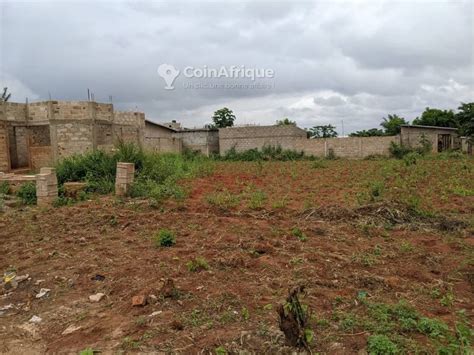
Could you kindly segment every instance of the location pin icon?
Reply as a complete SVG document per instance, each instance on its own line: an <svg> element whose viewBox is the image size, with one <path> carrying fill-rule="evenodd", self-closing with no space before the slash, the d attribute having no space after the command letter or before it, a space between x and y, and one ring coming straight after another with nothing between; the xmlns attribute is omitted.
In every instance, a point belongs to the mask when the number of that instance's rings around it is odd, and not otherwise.
<svg viewBox="0 0 474 355"><path fill-rule="evenodd" d="M166 85L164 88L167 90L173 90L174 88L173 84L178 75L179 75L180 71L176 69L173 65L165 64L161 64L158 68L157 72L165 81Z"/></svg>

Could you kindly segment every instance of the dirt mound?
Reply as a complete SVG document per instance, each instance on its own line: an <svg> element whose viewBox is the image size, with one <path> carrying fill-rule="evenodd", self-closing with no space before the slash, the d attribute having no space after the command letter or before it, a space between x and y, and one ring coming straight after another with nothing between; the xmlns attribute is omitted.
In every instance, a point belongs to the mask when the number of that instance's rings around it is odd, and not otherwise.
<svg viewBox="0 0 474 355"><path fill-rule="evenodd" d="M414 208L401 203L391 202L382 202L365 205L352 209L336 206L330 206L310 209L303 212L302 218L306 219L315 218L332 221L341 221L362 223L379 226L402 226L414 228L426 227L444 231L454 231L463 229L468 227L467 223L462 221L453 219L443 216L432 216L421 213Z"/></svg>

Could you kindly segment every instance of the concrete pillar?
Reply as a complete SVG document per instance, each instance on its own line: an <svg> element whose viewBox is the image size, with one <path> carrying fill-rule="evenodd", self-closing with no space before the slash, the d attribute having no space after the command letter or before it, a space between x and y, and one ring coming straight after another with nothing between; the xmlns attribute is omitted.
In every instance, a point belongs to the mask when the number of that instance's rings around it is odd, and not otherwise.
<svg viewBox="0 0 474 355"><path fill-rule="evenodd" d="M40 173L36 175L36 186L37 206L48 206L52 205L54 201L58 198L58 185L56 172L54 168L46 167L40 168Z"/></svg>
<svg viewBox="0 0 474 355"><path fill-rule="evenodd" d="M132 182L133 184L134 178L135 168L134 163L130 163L118 162L116 171L115 194L118 196L126 196L129 192Z"/></svg>

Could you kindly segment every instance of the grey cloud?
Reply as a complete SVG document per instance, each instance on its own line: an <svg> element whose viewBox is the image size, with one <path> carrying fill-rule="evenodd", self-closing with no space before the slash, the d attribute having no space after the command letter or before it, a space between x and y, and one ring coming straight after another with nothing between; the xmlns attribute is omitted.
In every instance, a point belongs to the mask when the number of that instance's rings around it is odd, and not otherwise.
<svg viewBox="0 0 474 355"><path fill-rule="evenodd" d="M401 113L413 119L428 105L445 108L454 107L462 100L472 100L474 84L473 69L473 27L472 2L383 3L275 2L157 2L147 1L119 2L114 1L76 2L43 1L37 2L15 2L5 1L0 3L1 14L0 59L0 83L11 88L14 100L47 99L49 91L55 99L85 99L88 87L95 92L96 99L106 101L111 94L118 109L142 109L149 117L160 120L181 119L185 125L197 126L209 121L213 111L225 105L235 110L239 123L257 123L268 124L287 116L304 126L311 126L317 122L338 124L343 120L347 131L378 126L381 117L389 113ZM238 65L275 69L275 79L263 81L272 84L271 90L250 90L184 89L186 82L207 84L220 82L215 79L187 79L182 76L177 78L174 91L163 90L163 80L155 73L160 63L171 63L181 70L187 65L212 67ZM303 97L309 98L306 106L297 106Z"/></svg>

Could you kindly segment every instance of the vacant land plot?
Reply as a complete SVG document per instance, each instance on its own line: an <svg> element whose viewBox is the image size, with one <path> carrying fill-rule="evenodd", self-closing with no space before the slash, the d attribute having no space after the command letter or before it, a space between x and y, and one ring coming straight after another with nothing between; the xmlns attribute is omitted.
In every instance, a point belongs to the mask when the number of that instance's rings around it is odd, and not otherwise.
<svg viewBox="0 0 474 355"><path fill-rule="evenodd" d="M279 328L277 308L284 303L290 288L304 284L306 293L300 298L309 317L307 340L313 353L375 353L420 352L467 353L472 343L471 323L474 313L474 161L470 159L422 159L417 161L382 160L366 161L234 162L212 162L207 175L180 181L186 193L164 202L139 198L119 200L111 196L103 196L66 206L44 210L29 208L8 211L0 217L1 271L30 276L14 289L5 289L0 299L0 352L78 352L82 350L125 351L208 352L222 354L245 350L271 353L292 351ZM89 295L104 294L98 302L91 302Z"/></svg>

